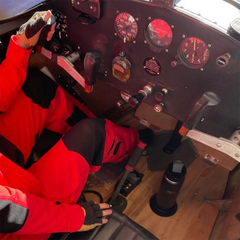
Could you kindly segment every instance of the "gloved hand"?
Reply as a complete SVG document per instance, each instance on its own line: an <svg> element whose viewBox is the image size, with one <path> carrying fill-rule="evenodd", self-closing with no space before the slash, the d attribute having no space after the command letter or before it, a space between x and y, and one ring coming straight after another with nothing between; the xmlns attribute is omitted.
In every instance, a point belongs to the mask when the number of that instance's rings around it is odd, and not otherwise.
<svg viewBox="0 0 240 240"><path fill-rule="evenodd" d="M104 203L99 204L95 204L93 201L89 201L89 202L80 203L79 205L82 207L85 213L85 220L83 226L77 231L87 231L92 229L99 225L106 224L108 221L109 220L103 217L106 216L107 216L112 214L112 210L108 209L111 207L108 204Z"/></svg>
<svg viewBox="0 0 240 240"><path fill-rule="evenodd" d="M17 44L23 48L27 49L33 47L37 43L42 30L46 25L51 25L51 29L48 33L46 40L49 41L54 33L55 29L55 24L56 26L54 15L53 17L51 11L43 11L41 12L36 12L26 23L22 25L16 35L17 37Z"/></svg>

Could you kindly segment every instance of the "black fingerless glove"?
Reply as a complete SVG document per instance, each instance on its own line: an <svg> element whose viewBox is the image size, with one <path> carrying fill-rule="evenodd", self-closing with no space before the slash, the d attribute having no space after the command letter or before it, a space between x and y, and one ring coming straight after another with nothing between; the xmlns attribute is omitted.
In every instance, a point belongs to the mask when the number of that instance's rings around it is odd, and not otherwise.
<svg viewBox="0 0 240 240"><path fill-rule="evenodd" d="M84 225L89 225L98 223L102 223L103 211L102 209L101 211L99 204L96 204L92 201L87 202L79 203L80 206L85 209L86 214L85 218Z"/></svg>
<svg viewBox="0 0 240 240"><path fill-rule="evenodd" d="M25 35L27 39L31 38L32 37L42 28L48 24L44 21L43 17L46 12L44 11L42 12L36 12L26 23L21 26L18 32L18 34L22 34L25 30Z"/></svg>

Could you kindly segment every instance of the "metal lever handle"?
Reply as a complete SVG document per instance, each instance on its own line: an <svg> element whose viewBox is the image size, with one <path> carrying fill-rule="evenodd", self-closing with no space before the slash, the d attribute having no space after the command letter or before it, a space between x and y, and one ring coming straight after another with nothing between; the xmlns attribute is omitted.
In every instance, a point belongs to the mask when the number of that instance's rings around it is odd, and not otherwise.
<svg viewBox="0 0 240 240"><path fill-rule="evenodd" d="M85 80L85 91L88 93L92 92L93 88L94 83L95 85L97 73L99 68L100 62L101 53L98 51L90 51L92 52L87 52L84 58L84 62Z"/></svg>
<svg viewBox="0 0 240 240"><path fill-rule="evenodd" d="M220 99L215 93L211 92L205 92L200 99L196 103L191 111L188 115L186 119L183 123L182 127L180 128L179 133L183 136L185 136L188 132L189 130L194 128L196 125L198 123L209 108L216 105L220 102Z"/></svg>

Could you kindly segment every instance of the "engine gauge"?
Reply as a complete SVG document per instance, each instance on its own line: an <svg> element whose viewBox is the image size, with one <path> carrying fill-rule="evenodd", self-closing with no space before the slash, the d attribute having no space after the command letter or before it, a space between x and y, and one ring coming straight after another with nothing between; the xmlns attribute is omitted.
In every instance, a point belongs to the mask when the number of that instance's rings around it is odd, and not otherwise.
<svg viewBox="0 0 240 240"><path fill-rule="evenodd" d="M188 38L187 38L181 43L179 48L178 51L178 55L180 59L183 64L190 68L200 68L206 64L209 58L210 54L209 50L206 43L199 39L194 37L190 37Z"/></svg>
<svg viewBox="0 0 240 240"><path fill-rule="evenodd" d="M167 47L171 44L173 36L171 28L166 22L160 19L155 19L149 23L146 29L145 34L147 40L150 45L159 49L163 49Z"/></svg>
<svg viewBox="0 0 240 240"><path fill-rule="evenodd" d="M115 28L115 30L119 37L122 38L125 43L128 41L133 41L136 37L138 33L138 25L134 17L128 13L124 12L118 14L115 20L114 26Z"/></svg>

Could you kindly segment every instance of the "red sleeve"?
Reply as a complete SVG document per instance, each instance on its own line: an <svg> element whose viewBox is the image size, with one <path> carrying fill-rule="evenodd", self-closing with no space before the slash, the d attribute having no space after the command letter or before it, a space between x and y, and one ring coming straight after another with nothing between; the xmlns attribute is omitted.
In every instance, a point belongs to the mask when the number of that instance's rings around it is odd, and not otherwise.
<svg viewBox="0 0 240 240"><path fill-rule="evenodd" d="M80 229L83 224L84 220L84 213L82 209L79 205L61 204L58 205L50 202L35 195L27 193L22 192L22 191L5 186L0 185L0 209L1 221L0 232L3 233L28 234L39 234L59 232L74 232Z"/></svg>
<svg viewBox="0 0 240 240"><path fill-rule="evenodd" d="M1 63L0 68L0 112L4 112L8 111L8 110L15 99L25 80L26 76L28 62L32 49L24 49L16 44L16 36L13 35L11 38L6 55L6 59Z"/></svg>

